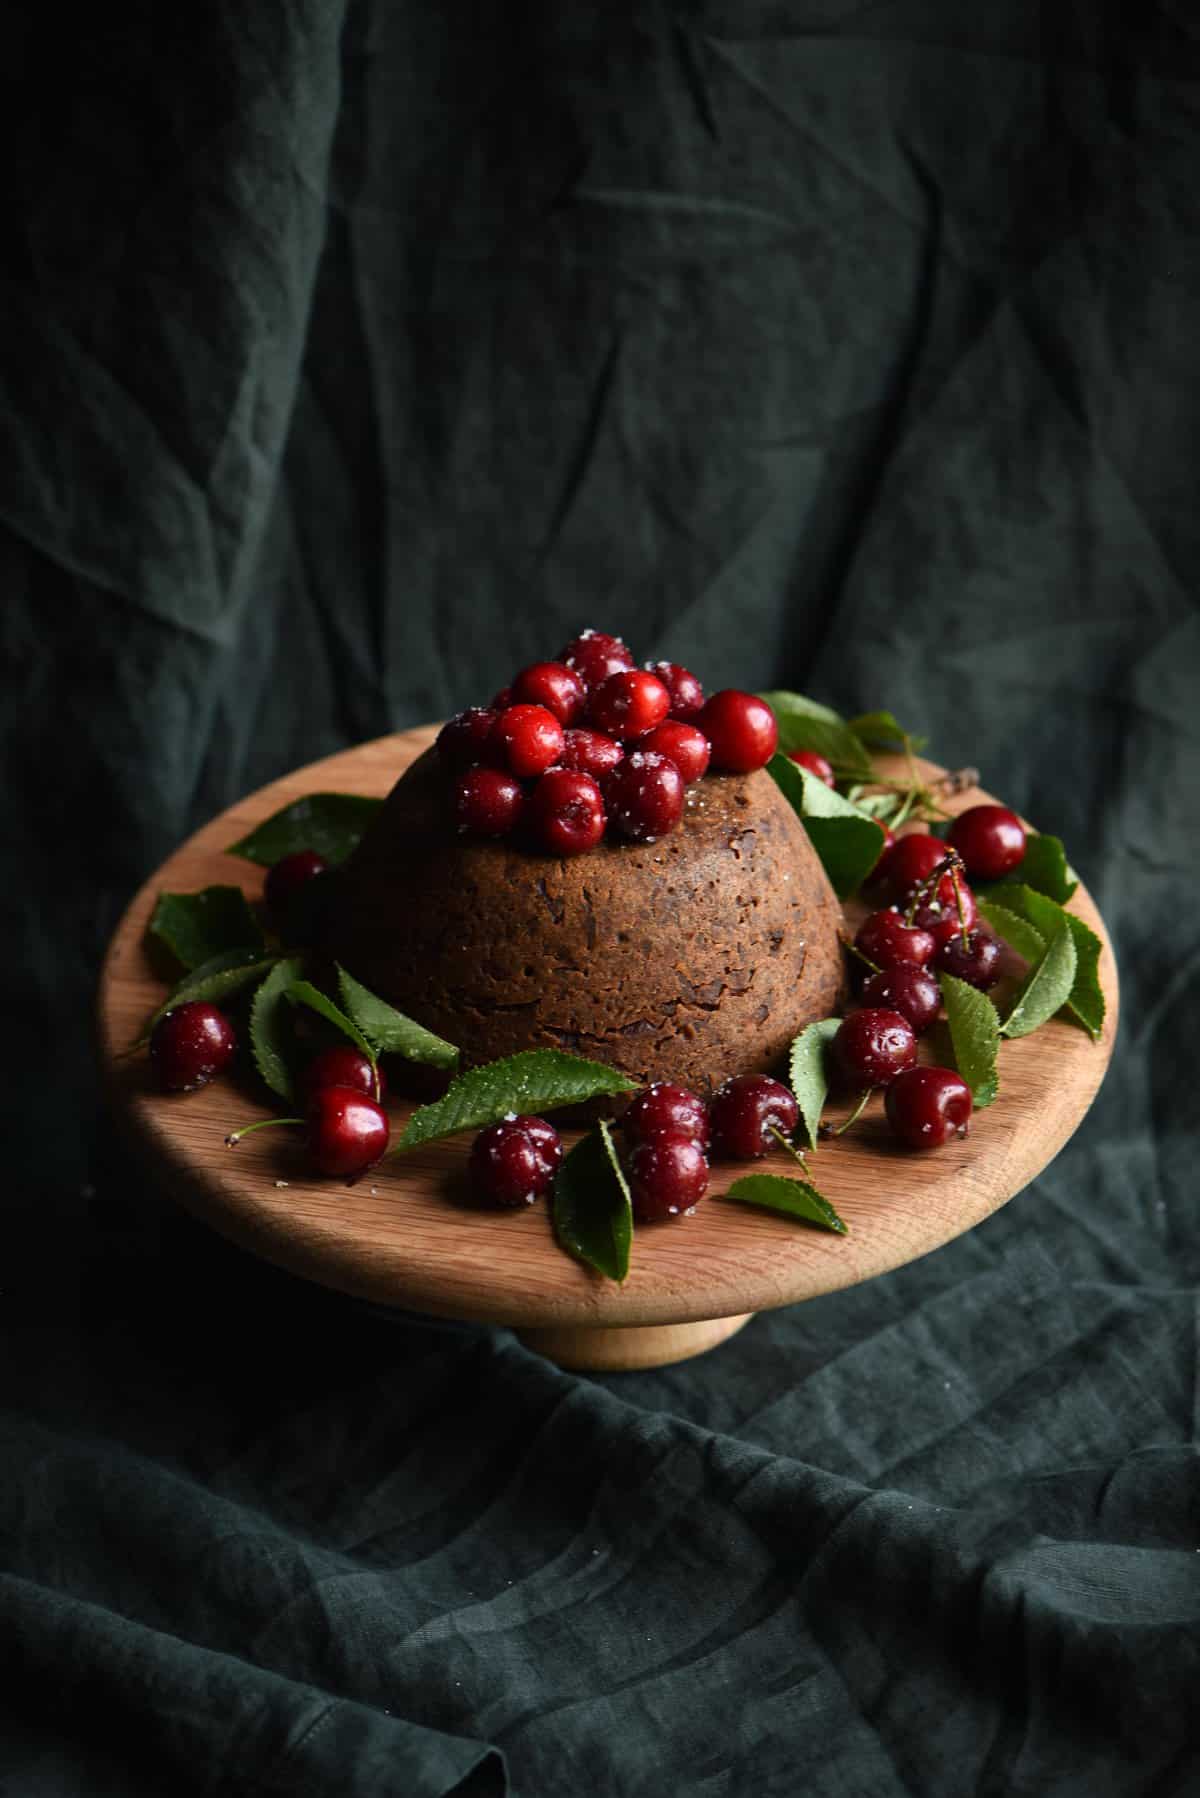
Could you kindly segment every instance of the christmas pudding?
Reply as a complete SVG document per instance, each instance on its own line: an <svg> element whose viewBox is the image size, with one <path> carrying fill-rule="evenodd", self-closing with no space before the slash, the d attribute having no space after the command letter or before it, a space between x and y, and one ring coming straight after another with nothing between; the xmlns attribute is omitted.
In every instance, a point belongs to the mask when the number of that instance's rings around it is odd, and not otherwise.
<svg viewBox="0 0 1200 1798"><path fill-rule="evenodd" d="M774 719L755 696L726 691L705 702L696 680L673 664L638 671L619 640L586 632L551 662L529 668L488 707L461 714L402 776L340 875L325 942L332 955L370 990L459 1047L470 1064L533 1048L560 1048L615 1066L640 1082L668 1080L707 1095L728 1076L773 1068L806 1023L834 1014L843 995L840 907L799 819L764 767L775 747Z"/></svg>

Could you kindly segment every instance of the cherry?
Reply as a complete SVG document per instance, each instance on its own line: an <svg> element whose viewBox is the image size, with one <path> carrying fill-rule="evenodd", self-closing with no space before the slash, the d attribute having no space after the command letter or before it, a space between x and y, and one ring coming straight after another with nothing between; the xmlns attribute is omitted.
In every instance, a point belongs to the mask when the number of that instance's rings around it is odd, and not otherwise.
<svg viewBox="0 0 1200 1798"><path fill-rule="evenodd" d="M1000 965L1002 954L1000 943L989 933L981 929L968 930L965 943L960 929L949 935L939 945L934 960L938 969L984 991L989 990L1001 977Z"/></svg>
<svg viewBox="0 0 1200 1798"><path fill-rule="evenodd" d="M693 720L703 706L704 698L703 688L698 678L689 670L681 665L667 661L644 664L645 668L659 679L667 689L670 696L670 717L677 720Z"/></svg>
<svg viewBox="0 0 1200 1798"><path fill-rule="evenodd" d="M654 675L644 670L628 669L611 674L590 690L588 704L590 722L605 734L623 741L630 741L644 736L666 718L670 707L670 695L663 683Z"/></svg>
<svg viewBox="0 0 1200 1798"><path fill-rule="evenodd" d="M941 1004L941 992L936 978L924 967L911 962L902 962L871 975L862 988L861 998L866 1007L885 1008L900 1013L910 1024L915 1035L924 1034L937 1019Z"/></svg>
<svg viewBox="0 0 1200 1798"><path fill-rule="evenodd" d="M277 924L286 920L294 905L299 893L313 880L327 872L328 865L324 857L314 850L307 849L294 852L275 862L267 872L264 887L264 898L269 912Z"/></svg>
<svg viewBox="0 0 1200 1798"><path fill-rule="evenodd" d="M706 1193L709 1177L709 1164L702 1148L692 1135L663 1134L638 1142L630 1154L627 1169L634 1218L642 1224L680 1216L698 1203Z"/></svg>
<svg viewBox="0 0 1200 1798"><path fill-rule="evenodd" d="M884 848L868 881L873 893L877 893L884 904L904 901L947 855L946 845L928 833L915 832L898 837L893 844Z"/></svg>
<svg viewBox="0 0 1200 1798"><path fill-rule="evenodd" d="M490 710L494 713L498 713L510 707L514 702L513 690L512 686L508 685L499 690L490 703Z"/></svg>
<svg viewBox="0 0 1200 1798"><path fill-rule="evenodd" d="M939 881L937 891L940 897L920 903L914 913L914 924L932 933L938 942L956 930L961 931L963 920L969 930L978 920L977 901L972 888L960 877L958 883L958 892L961 900L962 920L959 915L959 903L954 894L953 884L947 875Z"/></svg>
<svg viewBox="0 0 1200 1798"><path fill-rule="evenodd" d="M526 667L517 676L511 688L511 703L525 703L540 706L551 712L563 726L569 725L583 711L586 695L584 683L574 670L561 663L539 662Z"/></svg>
<svg viewBox="0 0 1200 1798"><path fill-rule="evenodd" d="M622 1116L621 1123L626 1136L633 1142L647 1141L666 1135L691 1136L704 1150L709 1146L711 1134L707 1105L697 1095L675 1083L658 1081L643 1089L633 1100Z"/></svg>
<svg viewBox="0 0 1200 1798"><path fill-rule="evenodd" d="M499 713L492 728L490 740L509 772L521 778L534 778L556 763L563 748L563 729L557 718L542 705L516 704Z"/></svg>
<svg viewBox="0 0 1200 1798"><path fill-rule="evenodd" d="M607 778L604 790L610 821L618 833L636 841L651 842L674 829L682 813L685 791L683 778L674 762L658 752L634 748Z"/></svg>
<svg viewBox="0 0 1200 1798"><path fill-rule="evenodd" d="M478 1195L499 1208L513 1208L532 1203L547 1190L553 1178L554 1166L540 1143L527 1127L529 1121L514 1115L482 1130L475 1139L468 1162L469 1177ZM545 1128L544 1119L536 1122Z"/></svg>
<svg viewBox="0 0 1200 1798"><path fill-rule="evenodd" d="M317 1054L304 1070L299 1083L302 1097L306 1100L322 1087L333 1086L351 1089L363 1093L377 1101L382 1101L386 1088L382 1072L366 1055L349 1043L334 1045Z"/></svg>
<svg viewBox="0 0 1200 1798"><path fill-rule="evenodd" d="M597 685L614 672L633 668L634 660L626 645L619 637L588 629L570 641L555 659L577 672L587 689Z"/></svg>
<svg viewBox="0 0 1200 1798"><path fill-rule="evenodd" d="M167 1092L187 1092L201 1087L222 1071L231 1059L236 1046L236 1034L227 1016L209 1001L185 1001L164 1014L154 1025L149 1042L150 1061L160 1086Z"/></svg>
<svg viewBox="0 0 1200 1798"><path fill-rule="evenodd" d="M947 841L957 849L971 878L981 880L998 880L1015 869L1025 857L1026 831L1019 818L1008 808L993 804L980 804L967 809L956 817L950 827Z"/></svg>
<svg viewBox="0 0 1200 1798"><path fill-rule="evenodd" d="M795 1098L787 1087L766 1075L753 1074L730 1077L719 1087L710 1104L711 1127L716 1151L734 1159L755 1159L767 1153L774 1145L772 1128L790 1137L798 1122L799 1112Z"/></svg>
<svg viewBox="0 0 1200 1798"><path fill-rule="evenodd" d="M453 770L458 771L493 758L488 744L498 711L492 708L471 707L452 718L443 726L437 737L435 746L440 758Z"/></svg>
<svg viewBox="0 0 1200 1798"><path fill-rule="evenodd" d="M589 729L576 728L565 730L563 751L559 758L559 766L591 775L593 779L601 780L623 759L625 752L623 746L611 738Z"/></svg>
<svg viewBox="0 0 1200 1798"><path fill-rule="evenodd" d="M549 770L539 779L528 803L527 818L536 845L550 854L565 856L586 852L595 847L604 835L607 819L600 788L591 775L558 766Z"/></svg>
<svg viewBox="0 0 1200 1798"><path fill-rule="evenodd" d="M916 1037L909 1020L896 1009L869 1007L851 1013L842 1021L830 1045L833 1062L845 1085L851 1088L872 1088L886 1085L899 1073L915 1064L917 1057Z"/></svg>
<svg viewBox="0 0 1200 1798"><path fill-rule="evenodd" d="M854 939L855 947L879 969L891 968L906 963L923 966L932 959L937 945L935 937L928 929L908 925L896 909L883 909L871 913L860 927Z"/></svg>
<svg viewBox="0 0 1200 1798"><path fill-rule="evenodd" d="M508 835L514 828L525 804L524 793L518 781L511 775L500 770L486 767L474 767L461 774L455 784L455 810L460 829L480 836L497 837Z"/></svg>
<svg viewBox="0 0 1200 1798"><path fill-rule="evenodd" d="M734 689L726 689L712 695L694 721L708 738L712 747L712 763L715 768L732 772L751 772L765 766L775 751L778 738L778 727L774 714L766 703L753 694Z"/></svg>
<svg viewBox="0 0 1200 1798"><path fill-rule="evenodd" d="M677 765L686 784L690 785L702 778L708 766L710 758L710 746L708 740L698 728L687 723L669 719L649 732L639 747L664 754Z"/></svg>
<svg viewBox="0 0 1200 1798"><path fill-rule="evenodd" d="M965 1137L972 1108L972 1096L969 1088L958 1074L949 1069L933 1066L917 1066L900 1073L889 1086L885 1095L885 1112L892 1131L906 1145L915 1148L931 1148L941 1146L953 1136Z"/></svg>
<svg viewBox="0 0 1200 1798"><path fill-rule="evenodd" d="M540 1117L524 1115L517 1120L532 1141L541 1161L552 1177L563 1158L563 1145L558 1132L548 1121Z"/></svg>
<svg viewBox="0 0 1200 1798"><path fill-rule="evenodd" d="M835 787L835 779L833 767L826 757L815 751L807 749L799 749L787 752L790 760L806 769L830 788Z"/></svg>
<svg viewBox="0 0 1200 1798"><path fill-rule="evenodd" d="M330 1176L352 1177L362 1173L380 1159L387 1148L390 1134L387 1116L377 1101L355 1089L337 1086L322 1086L311 1092L306 1103L307 1149L319 1171Z"/></svg>

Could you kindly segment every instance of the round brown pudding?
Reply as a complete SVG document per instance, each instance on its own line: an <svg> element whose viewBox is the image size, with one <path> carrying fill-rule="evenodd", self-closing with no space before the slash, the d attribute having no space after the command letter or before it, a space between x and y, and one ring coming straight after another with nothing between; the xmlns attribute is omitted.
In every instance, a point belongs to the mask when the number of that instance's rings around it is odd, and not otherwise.
<svg viewBox="0 0 1200 1798"><path fill-rule="evenodd" d="M842 996L841 910L802 825L768 773L710 775L689 789L683 817L676 831L652 843L603 842L589 853L561 859L498 842L467 838L456 828L446 770L430 750L402 775L361 843L341 872L327 940L333 955L365 986L460 1048L469 1065L531 1048L557 1047L618 1067L639 1081L670 1079L706 1095L728 1075L772 1068L805 1024L834 1013Z"/></svg>

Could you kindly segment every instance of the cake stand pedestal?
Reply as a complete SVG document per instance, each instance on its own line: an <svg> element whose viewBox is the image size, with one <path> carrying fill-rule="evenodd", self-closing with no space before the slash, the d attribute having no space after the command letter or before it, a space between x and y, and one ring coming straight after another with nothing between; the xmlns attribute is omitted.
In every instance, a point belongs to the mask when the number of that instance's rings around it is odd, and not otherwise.
<svg viewBox="0 0 1200 1798"><path fill-rule="evenodd" d="M1109 1012L1101 1042L1059 1019L1001 1049L1001 1092L996 1104L973 1117L969 1137L925 1156L902 1149L891 1138L877 1100L852 1132L813 1157L813 1176L851 1228L842 1238L722 1198L745 1167L716 1163L709 1195L693 1216L637 1232L629 1278L619 1287L574 1262L554 1242L546 1204L503 1213L473 1207L464 1176L470 1136L447 1139L383 1164L352 1187L312 1175L292 1132L262 1132L229 1151L226 1134L267 1114L258 1096L225 1078L188 1096L157 1093L145 1057L125 1054L166 991L147 956L145 930L158 893L237 883L257 900L263 872L225 851L264 818L304 793L339 791L383 796L435 733L433 726L369 742L294 772L239 802L180 847L144 885L115 931L102 972L97 1006L100 1057L115 1118L164 1191L241 1246L299 1275L369 1301L445 1317L513 1327L527 1344L565 1367L600 1371L664 1365L701 1353L732 1336L756 1313L852 1285L922 1256L980 1222L1025 1187L1063 1146L1085 1115L1111 1056L1119 1008L1116 971L1104 924L1082 887L1070 904L1105 943L1100 969ZM796 1172L782 1152L754 1165L758 1171ZM989 797L973 788L950 802L959 810ZM397 1135L409 1106L388 1102Z"/></svg>

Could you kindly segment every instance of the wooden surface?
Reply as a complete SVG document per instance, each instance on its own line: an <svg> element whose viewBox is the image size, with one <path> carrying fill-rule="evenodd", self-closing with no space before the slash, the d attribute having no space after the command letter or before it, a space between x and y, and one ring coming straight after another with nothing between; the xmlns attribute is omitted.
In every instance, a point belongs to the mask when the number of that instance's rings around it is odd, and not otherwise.
<svg viewBox="0 0 1200 1798"><path fill-rule="evenodd" d="M181 847L147 882L118 926L101 974L98 1021L102 1059L115 1112L167 1191L230 1238L272 1262L352 1295L437 1315L507 1324L537 1333L738 1318L862 1281L927 1253L976 1224L1017 1193L1051 1160L1083 1119L1110 1059L1117 1018L1117 976L1103 923L1082 887L1071 904L1105 942L1100 970L1109 1008L1104 1040L1095 1045L1082 1030L1055 1019L1033 1036L1001 1045L1001 1096L973 1119L967 1140L921 1155L892 1141L877 1097L855 1130L812 1157L812 1177L851 1227L849 1237L838 1237L720 1198L746 1164L715 1164L710 1195L690 1218L637 1231L629 1280L619 1287L589 1272L556 1248L546 1204L500 1214L471 1208L463 1177L470 1136L453 1138L384 1164L354 1187L310 1175L296 1132L262 1132L229 1151L224 1137L268 1110L226 1079L188 1096L163 1096L153 1089L145 1055L119 1060L166 991L148 963L142 935L159 890L190 891L212 883L241 884L252 899L261 892L262 872L223 850L277 808L305 792L337 790L382 796L434 733L428 728L370 742L297 771L240 802ZM657 1354L648 1336L628 1337L625 1359L596 1360L561 1336L540 1338L567 1365L636 1365L676 1359L709 1345L711 1330L687 1341L676 1332ZM785 1174L798 1171L780 1153L752 1166ZM958 810L987 796L971 789L950 802ZM390 1105L396 1135L408 1106Z"/></svg>

